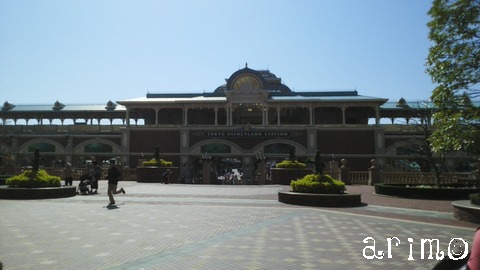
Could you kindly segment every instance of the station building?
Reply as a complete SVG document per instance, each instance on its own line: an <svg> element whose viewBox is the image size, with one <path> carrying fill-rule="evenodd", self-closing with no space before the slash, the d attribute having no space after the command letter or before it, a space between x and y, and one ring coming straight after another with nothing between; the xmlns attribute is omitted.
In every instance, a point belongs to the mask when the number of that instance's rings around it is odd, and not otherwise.
<svg viewBox="0 0 480 270"><path fill-rule="evenodd" d="M226 78L224 83L211 92L193 93L149 93L142 97L124 100L109 101L104 104L94 105L63 104L58 101L49 105L24 105L5 102L0 112L1 126L0 152L3 164L10 160L17 166L27 166L35 147L39 149L45 160L45 166L61 166L65 160L79 167L93 155L98 160L108 160L115 156L126 166L136 167L144 160L152 158L157 145L161 151L162 158L173 162L182 177L195 177L201 169L202 160L209 159L241 168L246 178L254 175L256 160L263 157L276 162L287 157L290 149L294 149L297 159L304 160L313 157L318 149L324 162L346 158L351 169L365 171L370 165L370 160L375 159L383 168L391 170L408 170L409 165L415 158L408 150L412 144L423 144L424 134L410 120L415 118L417 109L428 109L431 104L425 103L408 104L403 98L393 102L385 98L360 95L357 90L343 91L292 91L281 79L268 70L253 70L246 65ZM406 164L401 165L397 162L406 160Z"/></svg>

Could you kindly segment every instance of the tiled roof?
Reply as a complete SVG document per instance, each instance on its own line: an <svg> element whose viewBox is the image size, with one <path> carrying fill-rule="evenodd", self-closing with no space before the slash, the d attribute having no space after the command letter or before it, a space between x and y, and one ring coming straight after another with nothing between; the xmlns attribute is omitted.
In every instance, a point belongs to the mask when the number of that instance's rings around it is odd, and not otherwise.
<svg viewBox="0 0 480 270"><path fill-rule="evenodd" d="M168 103L191 102L226 102L226 99L227 100L225 96L200 96L196 96L188 97L184 96L180 96L176 97L175 96L163 97L156 97L150 98L146 97L142 97L126 100L118 101L118 103L126 102L131 103Z"/></svg>
<svg viewBox="0 0 480 270"><path fill-rule="evenodd" d="M406 101L404 106L400 106L399 102L390 102L392 101L384 103L380 108L382 109L389 110L398 110L415 109L419 109L434 108L435 106L433 102L413 101ZM480 105L480 101L472 101L472 105L475 107L479 107Z"/></svg>
<svg viewBox="0 0 480 270"><path fill-rule="evenodd" d="M57 111L63 112L74 111L100 111L98 112L107 111L126 111L126 108L122 105L117 105L114 110L108 110L106 104L66 104L62 109ZM7 111L12 112L22 112L37 111L49 112L47 111L55 112L53 104L46 105L42 105L34 104L36 105L18 104L13 104L14 106Z"/></svg>
<svg viewBox="0 0 480 270"><path fill-rule="evenodd" d="M288 94L282 93L275 93L271 92L268 100L273 102L278 101L357 101L373 101L382 103L387 101L387 99L375 97L364 96L358 95L358 91L318 91L314 92L292 92ZM193 94L181 93L183 94L146 94L148 96L125 100L119 101L117 103L162 103L193 102L226 102L227 100L224 94L213 93Z"/></svg>

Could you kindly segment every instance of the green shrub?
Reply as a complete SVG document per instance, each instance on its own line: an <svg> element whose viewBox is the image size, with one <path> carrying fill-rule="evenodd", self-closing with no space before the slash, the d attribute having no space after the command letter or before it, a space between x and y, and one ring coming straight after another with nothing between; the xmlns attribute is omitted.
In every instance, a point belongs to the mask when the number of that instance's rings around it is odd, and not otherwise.
<svg viewBox="0 0 480 270"><path fill-rule="evenodd" d="M160 164L159 166L156 159L150 159L152 160L142 162L142 165L145 166L150 166L167 167L171 167L173 164L173 162L164 160L165 159L160 159Z"/></svg>
<svg viewBox="0 0 480 270"><path fill-rule="evenodd" d="M476 193L474 194L470 194L469 198L470 197L471 204L478 205L480 205L480 193Z"/></svg>
<svg viewBox="0 0 480 270"><path fill-rule="evenodd" d="M30 188L47 187L60 187L61 185L60 181L61 181L60 177L50 175L44 170L39 170L34 176L31 170L25 170L22 174L11 177L6 180L6 184L10 187Z"/></svg>
<svg viewBox="0 0 480 270"><path fill-rule="evenodd" d="M304 163L299 162L297 161L285 160L281 162L277 164L276 163L276 168L299 168L303 169L306 168L306 164Z"/></svg>
<svg viewBox="0 0 480 270"><path fill-rule="evenodd" d="M336 194L344 193L345 189L345 185L342 181L334 179L328 175L324 174L319 175L317 174L309 174L302 178L297 180L291 181L291 187L293 192L306 193Z"/></svg>

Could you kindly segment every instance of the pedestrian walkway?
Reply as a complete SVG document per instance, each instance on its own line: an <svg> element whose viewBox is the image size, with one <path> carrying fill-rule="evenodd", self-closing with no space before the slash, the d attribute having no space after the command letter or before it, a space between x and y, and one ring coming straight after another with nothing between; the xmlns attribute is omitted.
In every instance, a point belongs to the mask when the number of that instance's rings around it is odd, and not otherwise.
<svg viewBox="0 0 480 270"><path fill-rule="evenodd" d="M438 202L443 206L433 210L425 209L431 202L416 202L417 209L406 208L407 200L374 195L371 187L365 186L348 187L349 191L362 192L362 199L367 206L351 208L322 208L288 205L278 202L277 191L290 189L284 186L230 186L161 184L122 182L127 194L116 195L117 206L113 208L107 207L106 181L100 181L99 194L57 199L24 201L0 200L0 257L5 269L228 269L385 269L430 269L437 261L429 258L428 244L422 260L421 239L438 239L440 249L447 256L451 238L461 238L470 244L476 225L455 220L447 206L449 202ZM367 259L363 256L375 256L371 248L375 239L376 252L385 251L382 259ZM392 244L390 259L387 255L387 238L397 237Z"/></svg>

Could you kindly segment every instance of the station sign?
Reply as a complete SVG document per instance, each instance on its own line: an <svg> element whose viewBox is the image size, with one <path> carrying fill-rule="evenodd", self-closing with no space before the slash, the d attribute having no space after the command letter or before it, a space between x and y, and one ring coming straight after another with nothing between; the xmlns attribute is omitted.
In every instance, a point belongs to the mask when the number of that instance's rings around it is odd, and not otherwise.
<svg viewBox="0 0 480 270"><path fill-rule="evenodd" d="M302 135L302 132L293 131L263 131L247 130L249 131L241 130L236 130L238 131L233 130L223 131L220 130L216 131L207 131L195 134L200 137L215 138L289 138L298 136Z"/></svg>

